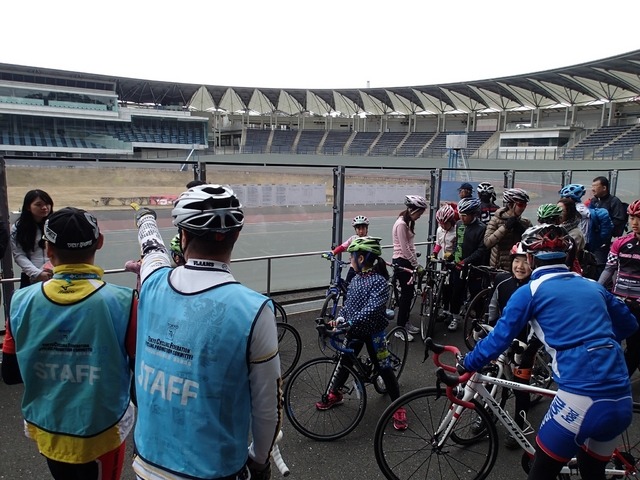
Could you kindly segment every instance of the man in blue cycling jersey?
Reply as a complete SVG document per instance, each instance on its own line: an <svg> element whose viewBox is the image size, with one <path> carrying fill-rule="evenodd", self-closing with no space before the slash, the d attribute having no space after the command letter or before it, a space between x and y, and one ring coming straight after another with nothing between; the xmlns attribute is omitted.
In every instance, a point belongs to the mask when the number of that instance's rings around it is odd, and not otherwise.
<svg viewBox="0 0 640 480"><path fill-rule="evenodd" d="M533 269L530 282L513 293L493 331L474 348L463 360L463 368L469 371L476 371L505 351L519 332L529 323L533 332L542 341L552 358L553 377L558 386L558 391L538 431L536 451L528 480L555 479L565 463L577 454L580 472L584 480L604 479L604 470L616 445L618 437L631 423L632 415L631 388L620 342L638 329L638 323L627 307L602 286L568 270L565 264L566 252L572 247L570 238L564 227L542 224L529 228L523 233L521 244Z"/></svg>

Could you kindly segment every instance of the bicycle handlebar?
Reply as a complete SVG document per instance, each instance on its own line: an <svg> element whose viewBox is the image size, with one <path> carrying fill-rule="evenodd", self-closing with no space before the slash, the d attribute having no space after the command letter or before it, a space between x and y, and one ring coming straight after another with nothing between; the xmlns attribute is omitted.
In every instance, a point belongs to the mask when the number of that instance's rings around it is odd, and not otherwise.
<svg viewBox="0 0 640 480"><path fill-rule="evenodd" d="M350 330L350 326L346 324L339 325L334 328L332 328L323 321L325 320L321 318L316 320L317 322L316 329L322 338L328 338L331 345L338 352L350 354L354 353L354 350L343 346L342 341L342 337Z"/></svg>
<svg viewBox="0 0 640 480"><path fill-rule="evenodd" d="M460 351L456 346L450 345L446 345L436 344L430 337L425 340L426 353L430 350L434 353L433 359L434 363L438 368L436 370L436 376L438 380L446 385L446 395L451 402L466 408L475 409L475 403L463 401L457 397L453 391L454 387L465 383L473 376L475 372L469 372L459 375L455 366L443 363L440 359L441 354L447 352L454 354L458 361L461 357Z"/></svg>

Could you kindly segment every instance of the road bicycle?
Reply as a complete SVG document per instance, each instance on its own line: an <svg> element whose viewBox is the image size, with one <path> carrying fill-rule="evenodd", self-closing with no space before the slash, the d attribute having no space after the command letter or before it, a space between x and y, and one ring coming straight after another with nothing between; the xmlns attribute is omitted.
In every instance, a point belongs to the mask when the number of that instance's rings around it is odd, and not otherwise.
<svg viewBox="0 0 640 480"><path fill-rule="evenodd" d="M432 259L428 260L424 276L419 279L417 291L421 298L420 311L420 328L422 340L425 341L428 337L432 337L434 333L436 323L443 318L443 291L448 282L450 273L450 267L451 263L441 259Z"/></svg>
<svg viewBox="0 0 640 480"><path fill-rule="evenodd" d="M386 393L386 387L376 367L370 362L365 347L361 356L356 355L346 329L342 326L330 331L325 324L318 324L318 331L332 344L335 354L333 358L319 357L302 364L291 375L286 384L284 394L284 405L286 414L294 428L302 434L314 440L327 441L338 439L345 436L355 429L364 416L367 402L366 385L371 384L380 395ZM387 345L393 370L398 379L403 371L408 351L405 328L393 327L386 335ZM315 403L328 400L329 392L339 390L343 397L342 403L326 410L318 410ZM341 377L346 376L346 380L339 389L335 388L339 372Z"/></svg>
<svg viewBox="0 0 640 480"><path fill-rule="evenodd" d="M331 254L325 254L322 256L333 263L333 278L327 290L325 299L320 312L319 319L322 319L323 323L328 324L329 321L334 320L339 316L339 310L344 301L347 292L348 284L342 277L342 269L350 266L350 263L342 260ZM328 357L332 357L336 351L332 349L330 343L323 341L319 336L318 343L321 352Z"/></svg>
<svg viewBox="0 0 640 480"><path fill-rule="evenodd" d="M288 324L288 320L286 312L282 305L272 299L276 320L278 340L278 346L281 368L281 376L283 380L290 374L297 365L301 355L302 349L302 341L299 333L292 325Z"/></svg>
<svg viewBox="0 0 640 480"><path fill-rule="evenodd" d="M494 419L500 422L524 450L521 463L524 470L528 472L535 450L528 437L534 430L527 421L523 432L486 387L495 385L505 388L521 390L551 397L555 396L555 391L509 381L479 372L469 372L459 377L454 366L440 361L441 354L448 352L460 359L460 352L457 347L449 345L438 345L428 339L426 343L428 349L434 352L433 360L437 368L438 386L417 389L402 396L391 404L384 412L378 422L374 437L374 452L379 467L386 478L394 480L413 478L447 480L480 480L488 478L496 462L498 451L498 434ZM634 423L622 434L605 473L609 479L636 478L640 472L640 403L633 403ZM405 407L407 414L408 429L400 432L393 428L392 414L400 407ZM574 458L563 468L559 479L579 478ZM479 417L484 428L474 428ZM446 384L446 395L442 394L440 383Z"/></svg>
<svg viewBox="0 0 640 480"><path fill-rule="evenodd" d="M498 274L508 272L489 266L480 266L470 265L469 272L476 271L481 274L481 290L463 306L463 324L464 342L468 349L472 350L476 343L473 337L473 330L474 320L484 324L488 323L489 306L495 287L495 279Z"/></svg>

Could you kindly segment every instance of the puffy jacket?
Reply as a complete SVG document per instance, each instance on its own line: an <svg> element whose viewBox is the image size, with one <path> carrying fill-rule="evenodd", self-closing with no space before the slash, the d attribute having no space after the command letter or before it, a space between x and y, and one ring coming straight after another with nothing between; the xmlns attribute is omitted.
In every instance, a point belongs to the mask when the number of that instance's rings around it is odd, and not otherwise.
<svg viewBox="0 0 640 480"><path fill-rule="evenodd" d="M490 258L490 265L494 267L509 271L511 267L511 262L510 251L514 244L520 241L522 233L533 224L527 219L520 217L519 221L519 225L512 229L507 229L506 222L511 216L506 207L497 210L495 214L488 223L484 237L484 244L487 249L491 249Z"/></svg>

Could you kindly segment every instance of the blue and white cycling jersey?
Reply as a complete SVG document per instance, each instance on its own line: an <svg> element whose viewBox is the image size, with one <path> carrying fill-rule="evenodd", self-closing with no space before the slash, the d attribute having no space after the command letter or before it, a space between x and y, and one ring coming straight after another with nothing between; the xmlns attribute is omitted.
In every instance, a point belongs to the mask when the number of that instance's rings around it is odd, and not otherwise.
<svg viewBox="0 0 640 480"><path fill-rule="evenodd" d="M629 378L620 342L638 329L637 321L624 304L596 282L585 279L572 272L563 264L537 268L533 273L529 284L518 289L511 298L492 332L475 347L465 358L465 368L471 371L477 370L506 350L513 339L529 321L535 334L543 343L552 358L553 377L561 390L595 398L614 397L630 392Z"/></svg>

